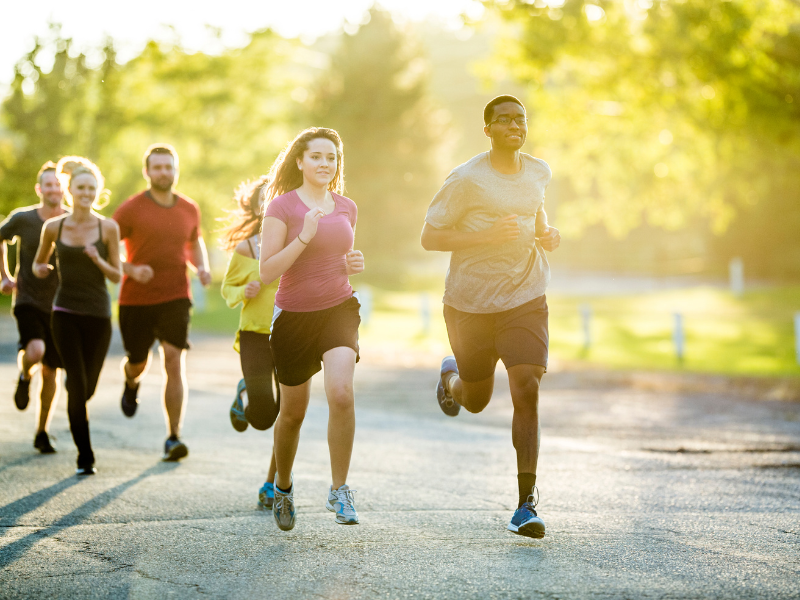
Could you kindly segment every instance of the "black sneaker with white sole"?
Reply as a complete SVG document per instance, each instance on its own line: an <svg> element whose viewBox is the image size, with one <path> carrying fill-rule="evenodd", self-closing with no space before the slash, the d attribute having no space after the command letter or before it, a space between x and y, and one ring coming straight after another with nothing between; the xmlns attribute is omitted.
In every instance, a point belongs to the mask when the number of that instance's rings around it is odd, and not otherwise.
<svg viewBox="0 0 800 600"><path fill-rule="evenodd" d="M30 379L26 380L20 375L18 379L14 398L16 407L21 411L24 411L28 406L30 398L29 393L31 381Z"/></svg>

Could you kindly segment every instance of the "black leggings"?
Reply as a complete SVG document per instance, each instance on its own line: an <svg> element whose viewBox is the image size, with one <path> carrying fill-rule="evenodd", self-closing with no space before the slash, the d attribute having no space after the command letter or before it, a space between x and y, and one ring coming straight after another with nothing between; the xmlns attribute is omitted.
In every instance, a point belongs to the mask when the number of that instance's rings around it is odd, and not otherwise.
<svg viewBox="0 0 800 600"><path fill-rule="evenodd" d="M54 341L66 373L66 385L68 397L68 414L71 432L78 451L78 468L94 465L94 457L90 441L88 417L86 403L94 394L98 380L111 340L111 319L54 310L52 314L52 332Z"/></svg>
<svg viewBox="0 0 800 600"><path fill-rule="evenodd" d="M277 418L280 404L280 398L279 387L277 393L277 401L273 389L273 379L277 382L270 344L270 335L249 331L239 331L241 367L247 390L248 404L244 411L248 422L257 430L265 430L272 426Z"/></svg>

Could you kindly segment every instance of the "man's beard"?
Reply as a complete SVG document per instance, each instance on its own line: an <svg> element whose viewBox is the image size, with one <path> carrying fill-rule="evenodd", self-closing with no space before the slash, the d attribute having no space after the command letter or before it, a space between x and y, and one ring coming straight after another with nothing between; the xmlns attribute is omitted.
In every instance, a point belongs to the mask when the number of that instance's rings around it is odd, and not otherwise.
<svg viewBox="0 0 800 600"><path fill-rule="evenodd" d="M54 208L58 206L62 203L63 198L62 194L57 197L42 196L43 203L49 207Z"/></svg>
<svg viewBox="0 0 800 600"><path fill-rule="evenodd" d="M162 180L162 181L168 181L169 182L165 185L157 180L153 179L151 181L151 187L157 190L162 192L166 192L171 191L174 183L174 178Z"/></svg>

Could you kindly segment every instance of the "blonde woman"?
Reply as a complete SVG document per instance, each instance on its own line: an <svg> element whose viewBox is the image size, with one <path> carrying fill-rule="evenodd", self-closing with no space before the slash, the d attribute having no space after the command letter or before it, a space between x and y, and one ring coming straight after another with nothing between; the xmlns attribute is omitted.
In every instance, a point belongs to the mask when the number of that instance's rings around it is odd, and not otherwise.
<svg viewBox="0 0 800 600"><path fill-rule="evenodd" d="M52 268L48 261L55 250L59 282L53 305L52 322L53 338L67 375L68 413L71 432L78 451L76 475L83 476L96 474L95 459L91 445L86 404L95 392L99 376L111 340L111 307L105 279L118 283L121 277L119 253L119 228L115 222L97 213L107 193L104 187L104 179L98 167L84 157L70 156L61 159L56 166L56 174L65 192L65 200L73 212L45 221L39 246L32 267L35 277L46 278Z"/></svg>

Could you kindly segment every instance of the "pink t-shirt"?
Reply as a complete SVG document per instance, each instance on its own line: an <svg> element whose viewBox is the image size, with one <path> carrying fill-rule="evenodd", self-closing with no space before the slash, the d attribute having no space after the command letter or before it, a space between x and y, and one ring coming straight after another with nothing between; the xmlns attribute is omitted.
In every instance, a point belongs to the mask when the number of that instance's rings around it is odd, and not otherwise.
<svg viewBox="0 0 800 600"><path fill-rule="evenodd" d="M332 192L335 208L332 213L324 216L319 220L317 233L294 263L281 277L274 304L280 309L295 312L311 312L335 306L354 295L346 271L346 253L353 248L355 227L357 218L357 207L352 200ZM302 230L305 214L310 210L302 201L295 190L275 198L268 204L266 216L278 219L286 224L287 232L284 247L293 241Z"/></svg>

